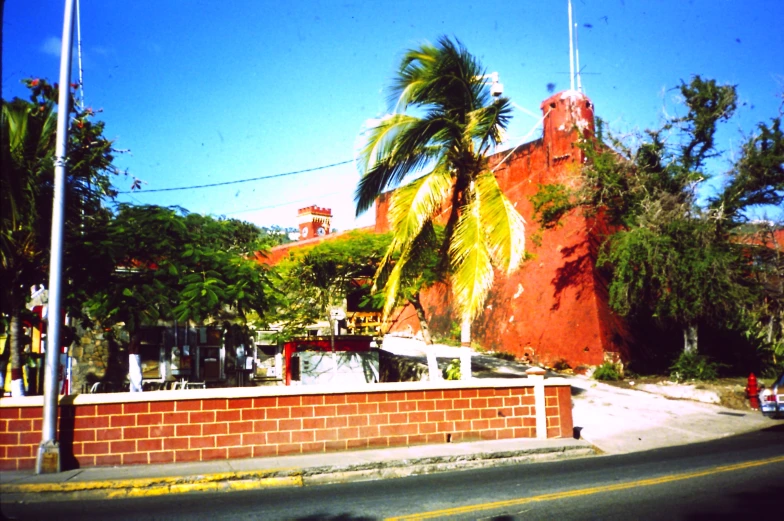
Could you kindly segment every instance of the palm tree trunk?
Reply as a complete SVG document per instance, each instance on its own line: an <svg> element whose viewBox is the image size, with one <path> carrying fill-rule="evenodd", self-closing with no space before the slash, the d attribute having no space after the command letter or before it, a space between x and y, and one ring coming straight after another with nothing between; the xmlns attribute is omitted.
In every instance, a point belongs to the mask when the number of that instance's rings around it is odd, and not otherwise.
<svg viewBox="0 0 784 521"><path fill-rule="evenodd" d="M25 396L22 364L22 357L23 335L21 318L19 310L12 297L12 310L10 316L9 341L11 370L11 393L12 397Z"/></svg>
<svg viewBox="0 0 784 521"><path fill-rule="evenodd" d="M421 303L419 291L414 294L414 295L408 298L409 303L414 307L420 324L420 329L422 333L423 340L426 346L425 351L428 368L429 380L432 381L442 380L442 375L438 365L437 358L432 348L432 339L426 317L425 311Z"/></svg>
<svg viewBox="0 0 784 521"><path fill-rule="evenodd" d="M414 308L418 318L423 339L426 345L432 345L432 338L430 333L429 326L424 309L421 303L419 292L416 292L413 296L409 297L408 301Z"/></svg>
<svg viewBox="0 0 784 521"><path fill-rule="evenodd" d="M10 355L10 338L7 334L5 344L1 353L0 354L0 397L5 396L5 386Z"/></svg>

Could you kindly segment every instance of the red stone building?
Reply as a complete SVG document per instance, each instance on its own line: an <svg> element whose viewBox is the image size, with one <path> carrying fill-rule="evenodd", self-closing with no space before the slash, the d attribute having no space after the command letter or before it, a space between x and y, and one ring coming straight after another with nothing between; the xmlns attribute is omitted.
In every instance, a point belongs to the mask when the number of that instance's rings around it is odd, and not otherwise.
<svg viewBox="0 0 784 521"><path fill-rule="evenodd" d="M573 185L578 184L585 155L577 145L582 135L587 138L594 136L594 106L586 96L576 91L565 91L549 97L541 104L544 130L541 138L513 149L500 152L489 158L501 187L526 221L526 247L531 257L519 270L508 277L498 273L483 312L473 324L473 339L485 348L512 353L522 359L549 364L564 360L571 366L600 364L607 359L627 359L626 336L622 323L609 309L605 283L595 269L596 248L600 239L601 226L589 221L578 212L569 213L559 228L542 232L535 223L530 199L543 184L554 183ZM440 285L426 292L422 299L433 331L447 332L456 318L450 305L451 295L448 286ZM409 329L418 330L419 324L413 308L400 309L393 317L392 330ZM388 231L389 192L377 200L375 231L381 234ZM275 263L290 249L305 244L301 243L273 248L268 262Z"/></svg>

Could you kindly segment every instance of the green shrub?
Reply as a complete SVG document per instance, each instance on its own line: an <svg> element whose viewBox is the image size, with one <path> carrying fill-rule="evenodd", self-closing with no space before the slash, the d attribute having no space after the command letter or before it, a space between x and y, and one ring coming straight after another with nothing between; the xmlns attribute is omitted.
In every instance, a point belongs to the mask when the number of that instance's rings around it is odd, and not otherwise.
<svg viewBox="0 0 784 521"><path fill-rule="evenodd" d="M603 364L597 367L593 374L593 378L597 380L608 381L618 381L622 379L621 374L617 366L609 362L604 362Z"/></svg>
<svg viewBox="0 0 784 521"><path fill-rule="evenodd" d="M461 341L461 336L462 330L460 322L453 321L450 326L449 336L454 340Z"/></svg>
<svg viewBox="0 0 784 521"><path fill-rule="evenodd" d="M460 323L452 321L449 331L441 334L437 333L434 333L433 338L434 342L437 343L455 347L461 347L461 330Z"/></svg>
<svg viewBox="0 0 784 521"><path fill-rule="evenodd" d="M721 364L712 361L710 357L692 352L683 351L670 367L670 379L676 382L682 382L691 380L708 381L714 380L718 378L718 374Z"/></svg>
<svg viewBox="0 0 784 521"><path fill-rule="evenodd" d="M552 369L557 372L562 372L571 369L571 368L570 364L564 359L562 358L554 362Z"/></svg>
<svg viewBox="0 0 784 521"><path fill-rule="evenodd" d="M460 359L452 359L442 373L445 380L461 380Z"/></svg>

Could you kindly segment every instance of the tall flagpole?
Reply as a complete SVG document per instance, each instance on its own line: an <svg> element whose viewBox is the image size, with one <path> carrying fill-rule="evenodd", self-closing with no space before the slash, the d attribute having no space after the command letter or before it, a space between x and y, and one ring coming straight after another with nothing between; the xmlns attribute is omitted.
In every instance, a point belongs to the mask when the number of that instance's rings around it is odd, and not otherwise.
<svg viewBox="0 0 784 521"><path fill-rule="evenodd" d="M36 474L61 472L60 448L56 438L57 424L58 380L58 366L61 342L62 310L62 271L65 194L66 159L69 116L71 58L72 48L74 0L65 0L65 6L61 52L57 127L50 257L48 317L48 332L46 346L46 359L44 381L44 397L42 431L42 438L38 451L36 462Z"/></svg>
<svg viewBox="0 0 784 521"><path fill-rule="evenodd" d="M573 90L575 89L575 82L574 61L573 38L572 10L572 5L571 0L568 0L569 33L569 51L570 73L570 89Z"/></svg>
<svg viewBox="0 0 784 521"><path fill-rule="evenodd" d="M575 57L575 72L578 92L582 93L581 72L580 66L579 51L579 45L578 28L577 23L574 23L574 35Z"/></svg>

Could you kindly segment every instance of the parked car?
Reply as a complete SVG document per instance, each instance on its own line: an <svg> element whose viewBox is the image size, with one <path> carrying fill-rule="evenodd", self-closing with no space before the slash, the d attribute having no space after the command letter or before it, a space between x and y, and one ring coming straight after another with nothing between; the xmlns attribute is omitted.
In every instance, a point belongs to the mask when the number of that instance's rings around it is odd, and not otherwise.
<svg viewBox="0 0 784 521"><path fill-rule="evenodd" d="M759 394L760 409L763 414L768 417L775 418L779 417L784 418L784 372L775 381L770 388L762 388Z"/></svg>

